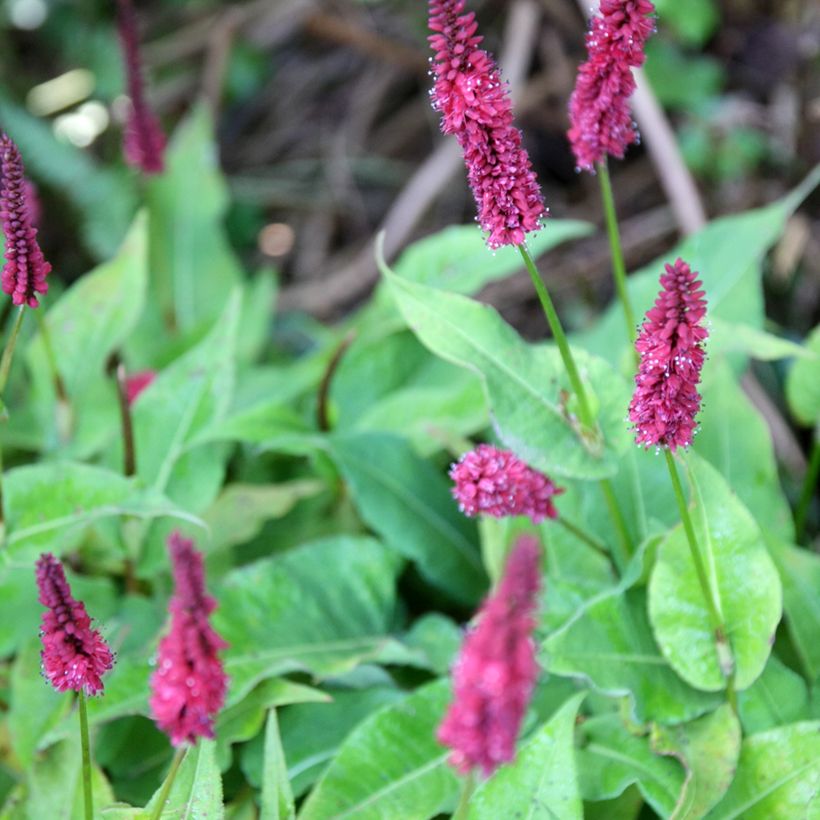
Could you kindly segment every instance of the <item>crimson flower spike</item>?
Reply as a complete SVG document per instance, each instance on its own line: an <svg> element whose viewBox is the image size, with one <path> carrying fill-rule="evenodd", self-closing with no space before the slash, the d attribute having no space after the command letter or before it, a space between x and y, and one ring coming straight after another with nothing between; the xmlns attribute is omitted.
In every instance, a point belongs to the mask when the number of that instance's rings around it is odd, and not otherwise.
<svg viewBox="0 0 820 820"><path fill-rule="evenodd" d="M36 308L39 304L37 294L45 294L48 289L46 278L52 267L45 260L36 238L37 232L34 223L32 188L25 178L22 158L16 144L5 134L0 134L0 220L5 238L5 264L2 271L2 291L12 296L13 304Z"/></svg>
<svg viewBox="0 0 820 820"><path fill-rule="evenodd" d="M591 170L608 155L621 159L629 145L638 142L638 135L629 110L629 99L636 87L631 68L641 66L645 59L644 44L655 28L651 16L655 10L650 0L601 0L599 14L593 17L586 39L588 60L579 67L575 88L569 102L570 126L568 136L579 169Z"/></svg>
<svg viewBox="0 0 820 820"><path fill-rule="evenodd" d="M91 628L91 622L83 603L73 598L61 563L52 554L42 554L36 565L36 580L39 592L39 600L48 610L42 614L41 636L43 647L41 655L43 673L54 688L61 692L69 690L84 691L88 695L94 695L103 691L102 675L113 667L114 656L99 631Z"/></svg>
<svg viewBox="0 0 820 820"><path fill-rule="evenodd" d="M491 249L524 243L526 233L540 229L540 221L547 213L528 155L521 143L521 133L513 124L512 107L508 89L501 79L499 70L490 56L477 46L483 38L476 35L477 26L473 12L464 13L465 0L429 0L429 28L435 33L428 38L435 53L433 64L435 83L431 95L434 108L442 114L442 132L455 135L463 151L469 182L477 204L479 225L487 235L487 244Z"/></svg>
<svg viewBox="0 0 820 820"><path fill-rule="evenodd" d="M557 486L546 475L533 469L511 452L486 444L480 444L475 450L465 453L458 462L452 465L449 475L454 482L452 492L462 512L469 517L484 514L499 518L509 516L528 515L534 524L538 524L548 518L555 519L558 513L552 501L553 496L561 494L566 490Z"/></svg>
<svg viewBox="0 0 820 820"><path fill-rule="evenodd" d="M206 593L202 554L194 548L193 542L175 532L167 539L173 567L175 591L169 605L171 623L169 632L159 643L156 669L152 676L150 705L156 723L170 738L174 746L196 742L198 737L214 738L213 721L224 703L227 687L227 677L217 653L228 645L209 624L209 616L217 606L216 600Z"/></svg>
<svg viewBox="0 0 820 820"><path fill-rule="evenodd" d="M503 575L496 589L482 604L477 617L477 625L467 633L453 670L454 699L437 731L437 740L452 750L448 761L464 775L479 767L487 778L502 764L514 760L518 734L538 676L533 637L537 600L540 589L540 545L534 537L522 534L517 540L507 561Z"/></svg>
<svg viewBox="0 0 820 820"><path fill-rule="evenodd" d="M640 365L635 380L636 385L629 409L629 417L634 426L637 444L667 448L673 453L677 447L690 447L696 428L695 417L700 408L701 398L697 388L704 359L704 342L709 333L702 323L706 310L706 301L697 276L683 260L677 259L674 265L667 264L660 278L661 290L654 305L648 312L635 346L640 356Z"/></svg>
<svg viewBox="0 0 820 820"><path fill-rule="evenodd" d="M165 138L157 118L148 105L145 96L136 16L131 0L117 0L117 25L122 48L128 93L130 98L130 107L125 129L123 149L126 162L146 174L162 173L164 166Z"/></svg>

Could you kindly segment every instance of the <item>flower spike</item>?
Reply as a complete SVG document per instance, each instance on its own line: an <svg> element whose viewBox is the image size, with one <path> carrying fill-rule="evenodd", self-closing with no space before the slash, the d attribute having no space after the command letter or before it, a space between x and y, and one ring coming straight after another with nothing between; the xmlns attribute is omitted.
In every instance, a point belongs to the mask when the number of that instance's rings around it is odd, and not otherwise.
<svg viewBox="0 0 820 820"><path fill-rule="evenodd" d="M146 101L142 71L142 61L140 53L136 15L131 0L117 0L117 24L123 55L130 106L125 129L123 149L126 162L146 174L156 174L164 171L164 160L165 138L158 120Z"/></svg>
<svg viewBox="0 0 820 820"><path fill-rule="evenodd" d="M42 554L36 565L36 579L39 592L39 600L48 610L42 614L41 636L43 647L41 654L43 673L54 688L61 692L69 690L95 695L103 691L102 675L113 667L114 656L99 631L91 628L91 622L83 603L73 598L60 561L50 554Z"/></svg>
<svg viewBox="0 0 820 820"><path fill-rule="evenodd" d="M171 623L169 632L160 642L157 655L157 667L151 678L151 710L160 729L169 735L173 745L178 746L186 742L195 743L198 737L214 738L213 725L215 716L223 706L227 688L227 678L217 652L227 647L227 643L214 631L209 622L209 616L217 606L216 601L206 593L202 554L194 548L193 542L175 532L167 539L173 567L175 591L170 603Z"/></svg>
<svg viewBox="0 0 820 820"><path fill-rule="evenodd" d="M0 134L0 221L5 238L5 254L6 262L2 272L2 291L11 296L14 305L27 305L34 308L39 304L37 294L45 294L48 289L46 278L52 267L45 259L36 238L37 231L34 226L36 198L32 196L32 187L25 178L22 158L16 144L5 134Z"/></svg>
<svg viewBox="0 0 820 820"><path fill-rule="evenodd" d="M704 342L709 333L702 323L706 313L706 303L699 276L683 260L677 259L674 265L667 264L660 280L662 288L653 307L648 312L635 346L640 356L639 370L635 380L636 386L629 410L629 417L635 427L637 444L667 448L673 452L678 447L690 447L696 428L695 417L700 408L701 398L697 388L704 359Z"/></svg>
<svg viewBox="0 0 820 820"><path fill-rule="evenodd" d="M479 225L487 235L487 244L491 249L524 243L527 233L540 229L540 221L547 213L528 155L521 143L521 133L513 124L512 107L508 89L501 79L499 70L488 53L478 47L483 37L476 35L477 25L473 12L465 13L465 0L429 0L429 27L434 33L428 38L435 53L433 61L435 84L431 94L434 108L442 114L442 132L455 135L463 151L469 182L477 204Z"/></svg>
<svg viewBox="0 0 820 820"><path fill-rule="evenodd" d="M477 617L477 625L467 633L453 670L454 699L438 729L437 740L452 750L449 760L454 767L465 774L478 767L489 777L501 764L514 760L517 737L538 676L533 635L538 595L540 590L540 549L538 541L533 536L523 535L518 538L506 564L504 574L495 590L483 603Z"/></svg>
<svg viewBox="0 0 820 820"><path fill-rule="evenodd" d="M654 6L649 0L601 0L599 13L592 20L586 39L588 60L579 67L575 89L570 99L569 108L571 126L568 135L579 169L590 170L609 155L621 159L629 145L639 141L629 108L629 99L636 87L631 68L643 65L645 43L654 30L653 20Z"/></svg>
<svg viewBox="0 0 820 820"><path fill-rule="evenodd" d="M552 501L553 497L565 492L545 475L530 467L511 452L486 444L480 444L476 449L463 455L461 459L451 467L450 476L455 483L452 492L462 512L471 517L481 513L498 518L509 516L528 515L535 525L548 518L555 519L558 513Z"/></svg>

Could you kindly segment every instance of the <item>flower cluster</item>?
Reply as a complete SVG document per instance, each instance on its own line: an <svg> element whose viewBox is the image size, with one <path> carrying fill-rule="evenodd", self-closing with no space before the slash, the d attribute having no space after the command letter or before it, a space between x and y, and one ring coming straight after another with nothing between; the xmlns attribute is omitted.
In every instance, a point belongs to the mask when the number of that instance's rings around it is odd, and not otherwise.
<svg viewBox="0 0 820 820"><path fill-rule="evenodd" d="M92 629L91 622L83 603L73 598L61 564L52 554L43 554L36 563L36 579L39 592L39 600L48 610L42 614L41 636L43 647L41 655L44 675L57 691L84 690L87 695L95 695L103 691L102 675L113 667L114 659L113 654L98 630Z"/></svg>
<svg viewBox="0 0 820 820"><path fill-rule="evenodd" d="M469 182L477 204L479 225L487 233L487 245L493 249L506 245L518 245L524 242L526 233L537 230L547 212L528 156L521 143L521 133L513 124L512 108L509 94L491 57L478 46L482 38L476 35L477 25L472 12L464 13L465 0L430 0L429 28L435 33L428 38L435 52L434 64L435 84L432 93L433 107L442 114L442 130L457 137L463 151Z"/></svg>
<svg viewBox="0 0 820 820"><path fill-rule="evenodd" d="M131 103L125 129L123 149L126 161L133 167L140 169L146 174L162 173L164 167L164 158L165 138L158 121L146 101L142 73L142 63L140 54L136 16L131 0L118 0L117 25L122 48L129 97Z"/></svg>
<svg viewBox="0 0 820 820"><path fill-rule="evenodd" d="M478 767L489 777L501 764L514 759L517 736L538 675L538 668L532 636L535 625L535 613L540 585L540 547L535 537L523 535L519 538L508 559L503 576L496 590L483 604L478 614L478 623L466 636L453 671L454 699L437 731L438 741L451 749L450 763L464 774Z"/></svg>
<svg viewBox="0 0 820 820"><path fill-rule="evenodd" d="M650 15L654 13L654 5L648 0L601 0L599 14L593 18L586 39L588 60L579 67L575 89L570 99L569 108L571 126L568 135L579 168L589 170L608 155L622 159L628 146L639 141L629 109L629 99L636 87L631 68L642 66L645 59L644 46L655 27Z"/></svg>
<svg viewBox="0 0 820 820"><path fill-rule="evenodd" d="M702 322L706 312L706 303L698 276L683 260L677 259L674 265L667 264L660 280L662 288L653 307L649 310L636 343L636 348L640 355L640 367L635 379L636 386L629 410L629 417L635 427L637 443L649 446L667 447L671 450L690 445L696 428L695 417L700 407L701 398L697 388L704 359L703 343L709 334Z"/></svg>
<svg viewBox="0 0 820 820"><path fill-rule="evenodd" d="M198 737L213 738L213 720L223 705L227 687L227 678L217 652L228 645L209 624L209 615L216 607L216 602L205 590L203 558L190 541L174 531L167 541L172 560L175 591L170 603L171 623L169 633L160 640L157 656L157 667L151 679L152 694L149 705L160 729L168 734L173 744L194 743Z"/></svg>
<svg viewBox="0 0 820 820"><path fill-rule="evenodd" d="M46 278L52 267L45 260L36 238L37 232L31 205L37 201L32 196L32 188L25 179L23 162L17 145L4 133L0 137L0 220L5 238L5 254L6 262L2 272L2 291L12 296L14 305L27 305L33 308L39 305L37 294L45 294L48 289Z"/></svg>
<svg viewBox="0 0 820 820"><path fill-rule="evenodd" d="M548 518L556 518L558 514L552 501L553 497L564 492L563 488L558 487L545 475L530 467L511 452L482 443L474 450L464 454L458 462L452 465L449 475L455 483L452 492L462 511L469 516L484 514L499 518L508 516L527 515L536 525Z"/></svg>

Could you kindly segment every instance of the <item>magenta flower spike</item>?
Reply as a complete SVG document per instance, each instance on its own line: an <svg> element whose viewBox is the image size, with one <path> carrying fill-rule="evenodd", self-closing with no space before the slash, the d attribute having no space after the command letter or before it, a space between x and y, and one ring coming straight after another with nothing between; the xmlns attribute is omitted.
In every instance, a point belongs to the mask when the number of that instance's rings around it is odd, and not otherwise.
<svg viewBox="0 0 820 820"><path fill-rule="evenodd" d="M73 599L61 562L50 554L42 554L36 565L36 580L39 592L39 600L48 610L42 614L41 638L43 647L41 655L43 673L52 686L58 691L83 691L88 695L95 695L103 691L102 675L113 667L114 656L98 630L92 629L91 622L83 603Z"/></svg>
<svg viewBox="0 0 820 820"><path fill-rule="evenodd" d="M645 59L644 44L654 30L653 14L655 6L648 0L601 0L599 14L593 17L586 39L588 60L579 67L575 88L569 102L570 126L568 136L579 169L590 170L609 155L622 159L629 145L638 142L638 135L630 113L629 100L636 87L631 68L641 66Z"/></svg>
<svg viewBox="0 0 820 820"><path fill-rule="evenodd" d="M677 447L690 447L696 428L695 417L700 408L701 398L697 388L704 359L704 342L709 333L702 323L706 310L706 303L698 276L683 260L677 259L674 265L667 264L660 280L662 288L653 307L649 310L635 345L640 357L639 369L635 379L636 386L629 410L629 417L634 426L637 444L668 448L673 453Z"/></svg>
<svg viewBox="0 0 820 820"><path fill-rule="evenodd" d="M13 304L36 308L39 304L37 294L45 294L48 289L46 278L52 267L45 259L36 238L37 234L34 221L32 188L25 178L22 158L16 145L6 134L0 134L0 220L5 238L5 264L2 271L2 290L12 297Z"/></svg>
<svg viewBox="0 0 820 820"><path fill-rule="evenodd" d="M124 135L123 151L127 163L148 175L160 173L164 170L164 160L165 138L158 120L146 101L144 86L136 16L131 0L117 0L117 25L122 48L128 93L130 98L130 107Z"/></svg>
<svg viewBox="0 0 820 820"><path fill-rule="evenodd" d="M518 734L538 676L533 635L538 594L540 590L540 546L533 536L522 535L518 539L507 561L504 573L496 589L480 607L475 627L467 632L453 670L454 698L437 732L438 742L452 750L449 761L456 769L465 774L478 767L487 778L502 764L514 760Z"/></svg>
<svg viewBox="0 0 820 820"><path fill-rule="evenodd" d="M173 567L175 591L169 605L171 616L170 630L159 643L156 669L152 676L150 706L156 723L170 738L174 746L196 742L198 737L214 738L213 720L224 704L227 687L227 677L217 652L229 646L210 625L209 616L217 606L216 601L206 593L202 554L194 548L193 542L175 532L167 539Z"/></svg>
<svg viewBox="0 0 820 820"><path fill-rule="evenodd" d="M507 245L521 245L525 240L526 233L540 229L540 219L548 214L528 156L521 143L521 133L513 124L512 107L509 93L492 58L478 46L483 38L476 35L477 26L473 12L464 13L465 0L429 0L429 27L434 33L428 38L435 53L433 64L435 83L431 95L434 108L442 114L442 132L455 135L463 151L469 182L477 204L479 225L487 235L487 244L492 250Z"/></svg>
<svg viewBox="0 0 820 820"><path fill-rule="evenodd" d="M558 513L552 501L553 497L565 492L545 475L530 467L511 452L486 444L481 444L474 450L466 453L451 467L449 475L455 483L452 492L462 512L469 517L484 514L498 518L527 514L535 525L548 518L555 519Z"/></svg>

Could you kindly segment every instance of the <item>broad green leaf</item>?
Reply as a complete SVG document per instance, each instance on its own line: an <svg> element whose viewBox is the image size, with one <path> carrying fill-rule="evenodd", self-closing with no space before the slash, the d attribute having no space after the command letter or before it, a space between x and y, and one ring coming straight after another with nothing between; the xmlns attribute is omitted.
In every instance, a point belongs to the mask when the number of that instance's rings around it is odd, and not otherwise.
<svg viewBox="0 0 820 820"><path fill-rule="evenodd" d="M289 778L278 726L276 708L269 710L265 732L265 757L263 775L261 812L263 820L289 820L295 817L294 798Z"/></svg>
<svg viewBox="0 0 820 820"><path fill-rule="evenodd" d="M621 795L630 784L636 783L644 798L661 817L670 817L677 803L683 787L685 778L683 770L677 761L654 754L647 737L630 734L615 713L589 718L580 727L581 741L576 756L579 779L584 800L595 801L611 799Z"/></svg>
<svg viewBox="0 0 820 820"><path fill-rule="evenodd" d="M394 554L372 539L340 536L309 544L280 556L262 560L235 570L227 575L219 593L220 606L213 615L213 626L231 644L225 655L232 698L240 699L261 680L292 670L306 670L317 676L325 676L352 668L363 659L375 657L388 642L395 615L395 581L402 563Z"/></svg>
<svg viewBox="0 0 820 820"><path fill-rule="evenodd" d="M708 346L719 350L724 354L740 352L752 358L764 361L770 361L793 357L812 359L812 353L806 348L789 340L738 322L730 323L717 318L708 320L710 325Z"/></svg>
<svg viewBox="0 0 820 820"><path fill-rule="evenodd" d="M625 385L606 363L575 350L576 361L595 405L605 442L592 452L582 442L573 426L564 398L572 393L559 353L554 347L529 345L491 308L468 298L407 281L383 267L383 271L403 316L423 343L439 356L479 375L483 381L493 423L502 442L530 464L555 476L598 478L614 474L616 455L627 447L629 438L624 419L628 398Z"/></svg>
<svg viewBox="0 0 820 820"><path fill-rule="evenodd" d="M811 426L820 423L820 325L811 332L806 342L806 348L813 356L796 360L788 374L786 382L786 395L791 409L796 418L804 425Z"/></svg>
<svg viewBox="0 0 820 820"><path fill-rule="evenodd" d="M738 702L740 717L746 734L750 735L807 718L808 693L805 681L798 675L773 656L769 661L761 676L744 692L739 693Z"/></svg>
<svg viewBox="0 0 820 820"><path fill-rule="evenodd" d="M724 704L715 711L692 722L673 726L656 726L652 735L652 745L655 752L677 758L686 770L686 778L679 799L671 816L672 820L698 820L723 797L732 782L740 753L741 737L740 723L729 705Z"/></svg>
<svg viewBox="0 0 820 820"><path fill-rule="evenodd" d="M222 220L228 201L226 184L219 169L212 121L205 104L196 106L175 132L165 156L166 172L150 180L146 190L150 218L152 291L163 316L173 316L176 328L184 333L213 322L219 317L234 287L242 279L239 264L225 237Z"/></svg>
<svg viewBox="0 0 820 820"><path fill-rule="evenodd" d="M421 688L400 703L386 707L367 719L344 742L333 762L300 811L299 820L324 820L348 818L367 820L395 817L404 820L423 820L453 808L458 792L458 780L446 762L447 752L435 741L435 728L442 718L450 693L449 680L440 680Z"/></svg>
<svg viewBox="0 0 820 820"><path fill-rule="evenodd" d="M588 679L598 690L613 696L629 695L638 721L682 722L701 715L719 702L717 696L697 691L680 680L660 653L653 637L646 611L646 594L641 588L629 589L636 579L633 573L626 575L617 588L598 595L583 605L575 616L548 637L543 645L543 665L551 674Z"/></svg>
<svg viewBox="0 0 820 820"><path fill-rule="evenodd" d="M278 291L278 283L275 273L269 269L263 269L257 273L253 280L243 287L243 296L237 341L237 358L241 361L252 362L257 358L272 335L272 327Z"/></svg>
<svg viewBox="0 0 820 820"><path fill-rule="evenodd" d="M507 816L548 820L558 817L564 820L581 819L583 815L575 762L574 729L578 709L586 693L579 693L566 702L548 722L541 727L519 748L514 762L501 768L477 789L470 801L468 817L472 820L494 820Z"/></svg>
<svg viewBox="0 0 820 820"><path fill-rule="evenodd" d="M661 23L664 28L668 25L686 46L703 46L720 23L720 5L713 0L693 0L685 10L672 0L658 0L656 7Z"/></svg>
<svg viewBox="0 0 820 820"><path fill-rule="evenodd" d="M776 569L769 555L757 524L717 471L706 462L691 455L688 462L694 502L692 516L695 535L713 596L724 626L734 660L734 682L738 691L747 688L761 673L770 654L775 630L782 613L782 589ZM655 636L665 657L680 676L694 687L707 691L725 689L726 679L719 664L714 631L683 527L679 526L662 542L649 582L649 615Z"/></svg>
<svg viewBox="0 0 820 820"><path fill-rule="evenodd" d="M820 611L820 556L811 551L788 544L775 537L766 536L767 545L778 570L783 587L783 597L787 628L810 681L820 678Z"/></svg>
<svg viewBox="0 0 820 820"><path fill-rule="evenodd" d="M795 536L791 511L780 484L777 464L768 426L740 387L726 362L713 360L707 366L704 376L703 409L699 417L699 430L694 440L694 450L709 461L722 475L762 528L778 534L790 541Z"/></svg>
<svg viewBox="0 0 820 820"><path fill-rule="evenodd" d="M113 436L119 436L119 407L113 382L106 372L106 363L111 353L121 346L139 319L145 301L147 278L147 243L145 214L139 214L117 255L80 279L66 291L48 311L45 317L57 366L64 383L70 406L69 452L81 458L97 451ZM27 350L27 360L33 380L34 398L38 421L46 446L52 448L62 444L59 415L67 410L57 405L50 367L42 335L38 333Z"/></svg>
<svg viewBox="0 0 820 820"><path fill-rule="evenodd" d="M820 793L820 721L798 723L752 736L744 740L735 778L725 797L707 815L708 820L788 820L816 817L819 806L817 798Z"/></svg>
<svg viewBox="0 0 820 820"><path fill-rule="evenodd" d="M421 573L429 580L463 602L474 604L486 589L486 580L476 546L475 525L459 512L443 476L429 463L416 456L404 440L387 434L364 433L332 436L329 440L330 453L350 486L351 494L363 518L389 546L405 557L416 562Z"/></svg>
<svg viewBox="0 0 820 820"><path fill-rule="evenodd" d="M453 621L442 614L432 612L424 615L415 622L403 638L405 645L423 655L426 667L437 674L444 675L450 670L454 658L460 646L464 636L463 630Z"/></svg>

